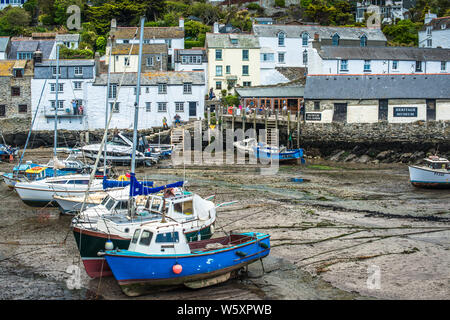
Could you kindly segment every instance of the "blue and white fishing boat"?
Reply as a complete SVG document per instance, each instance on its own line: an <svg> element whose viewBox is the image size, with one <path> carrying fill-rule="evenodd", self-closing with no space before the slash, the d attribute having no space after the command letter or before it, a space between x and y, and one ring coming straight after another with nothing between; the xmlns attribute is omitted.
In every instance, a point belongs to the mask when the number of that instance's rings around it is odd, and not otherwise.
<svg viewBox="0 0 450 320"><path fill-rule="evenodd" d="M185 285L190 288L200 288L224 282L236 275L240 269L267 256L270 251L270 235L260 233L232 233L227 236L205 240L189 242L183 232L183 228L179 223L161 221L161 222L142 226L135 231L129 246L128 250L108 250L98 253L105 258L123 292L129 296L136 296L147 293L156 287Z"/></svg>
<svg viewBox="0 0 450 320"><path fill-rule="evenodd" d="M19 149L17 148L12 147L6 144L0 144L0 160L3 161L7 161L11 162L18 154Z"/></svg>
<svg viewBox="0 0 450 320"><path fill-rule="evenodd" d="M303 163L305 163L305 159L303 158L304 152L303 148L295 149L287 149L284 147L280 147L264 145L259 145L253 148L256 158L260 159L264 159L275 160L280 162L282 161L299 160Z"/></svg>
<svg viewBox="0 0 450 320"><path fill-rule="evenodd" d="M450 188L450 160L436 156L431 156L424 159L425 164L421 165L410 165L409 167L410 181L412 185L416 187L431 188Z"/></svg>

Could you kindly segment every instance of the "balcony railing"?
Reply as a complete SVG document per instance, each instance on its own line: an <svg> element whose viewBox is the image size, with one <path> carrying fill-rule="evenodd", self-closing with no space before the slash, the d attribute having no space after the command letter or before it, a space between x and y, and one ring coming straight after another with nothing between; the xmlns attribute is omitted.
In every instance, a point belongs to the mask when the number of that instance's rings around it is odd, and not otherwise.
<svg viewBox="0 0 450 320"><path fill-rule="evenodd" d="M72 118L81 118L87 115L86 114L85 109L81 114L79 113L74 114L74 111L72 107L66 107L64 108L59 108L57 112L57 116L59 117ZM55 109L51 107L47 107L46 109L45 107L45 117L47 118L51 118L55 117Z"/></svg>

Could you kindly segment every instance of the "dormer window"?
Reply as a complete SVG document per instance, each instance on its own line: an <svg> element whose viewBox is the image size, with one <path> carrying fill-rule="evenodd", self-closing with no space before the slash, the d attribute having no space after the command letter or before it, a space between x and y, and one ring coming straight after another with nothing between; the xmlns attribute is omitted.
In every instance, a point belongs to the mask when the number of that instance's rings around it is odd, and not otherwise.
<svg viewBox="0 0 450 320"><path fill-rule="evenodd" d="M366 35L362 35L360 38L360 46L362 47L366 47L367 45L367 37Z"/></svg>
<svg viewBox="0 0 450 320"><path fill-rule="evenodd" d="M278 45L281 46L285 46L285 33L283 32L279 32L278 37Z"/></svg>
<svg viewBox="0 0 450 320"><path fill-rule="evenodd" d="M304 32L302 35L302 46L307 46L308 44L309 37L308 33Z"/></svg>
<svg viewBox="0 0 450 320"><path fill-rule="evenodd" d="M23 69L14 69L13 71L14 77L18 78L22 78L23 76Z"/></svg>
<svg viewBox="0 0 450 320"><path fill-rule="evenodd" d="M340 38L338 34L337 33L333 35L332 38L332 45L334 46L338 46L339 44L339 40Z"/></svg>

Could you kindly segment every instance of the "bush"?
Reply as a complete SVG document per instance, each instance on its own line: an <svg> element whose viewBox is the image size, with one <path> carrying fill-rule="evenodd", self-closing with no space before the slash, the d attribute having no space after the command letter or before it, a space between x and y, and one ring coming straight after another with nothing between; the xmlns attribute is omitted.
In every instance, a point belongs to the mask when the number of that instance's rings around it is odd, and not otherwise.
<svg viewBox="0 0 450 320"><path fill-rule="evenodd" d="M285 7L285 0L275 0L275 5L279 7Z"/></svg>
<svg viewBox="0 0 450 320"><path fill-rule="evenodd" d="M247 5L247 9L250 10L259 10L261 7L256 3L250 3Z"/></svg>

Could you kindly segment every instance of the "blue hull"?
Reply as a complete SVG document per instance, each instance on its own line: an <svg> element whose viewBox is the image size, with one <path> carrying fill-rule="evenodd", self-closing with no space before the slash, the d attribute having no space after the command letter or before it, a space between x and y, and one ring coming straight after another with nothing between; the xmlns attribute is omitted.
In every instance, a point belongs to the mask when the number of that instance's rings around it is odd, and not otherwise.
<svg viewBox="0 0 450 320"><path fill-rule="evenodd" d="M263 151L262 149L256 148L255 150L255 154L257 158L266 159L270 159L274 160L276 159L279 161L295 160L300 159L304 160L303 159L304 150L302 149L290 149L285 152L278 153L268 152Z"/></svg>
<svg viewBox="0 0 450 320"><path fill-rule="evenodd" d="M148 255L131 251L124 250L118 251L105 251L105 258L112 271L114 276L124 292L129 295L138 295L156 286L172 286L181 285L187 282L209 279L235 271L251 263L268 255L270 251L270 236L266 234L256 233L243 233L244 236L252 237L242 243L233 246L220 249L205 251L195 251L193 248L193 253L177 255ZM179 274L175 274L172 269L175 264L180 264L183 271Z"/></svg>

